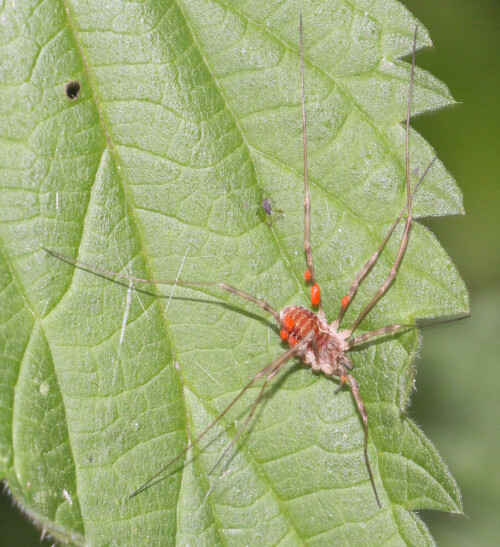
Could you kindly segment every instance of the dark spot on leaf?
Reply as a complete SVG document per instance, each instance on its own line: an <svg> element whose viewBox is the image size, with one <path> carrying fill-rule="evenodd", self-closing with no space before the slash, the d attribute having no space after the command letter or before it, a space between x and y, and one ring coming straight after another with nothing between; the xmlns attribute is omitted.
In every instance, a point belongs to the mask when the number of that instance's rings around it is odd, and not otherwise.
<svg viewBox="0 0 500 547"><path fill-rule="evenodd" d="M81 90L81 86L80 82L76 81L71 81L66 84L66 89L65 87L67 97L71 100L75 100L79 95Z"/></svg>

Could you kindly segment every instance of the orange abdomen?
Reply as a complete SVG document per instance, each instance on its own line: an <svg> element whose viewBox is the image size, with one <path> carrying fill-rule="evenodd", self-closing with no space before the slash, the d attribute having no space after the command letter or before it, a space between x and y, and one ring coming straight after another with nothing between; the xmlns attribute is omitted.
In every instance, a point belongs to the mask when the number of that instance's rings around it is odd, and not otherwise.
<svg viewBox="0 0 500 547"><path fill-rule="evenodd" d="M314 312L306 308L298 306L290 306L283 309L282 313L286 330L291 338L300 341L312 330L314 330L316 338L319 354L328 345L331 339L330 332L325 329L325 325Z"/></svg>

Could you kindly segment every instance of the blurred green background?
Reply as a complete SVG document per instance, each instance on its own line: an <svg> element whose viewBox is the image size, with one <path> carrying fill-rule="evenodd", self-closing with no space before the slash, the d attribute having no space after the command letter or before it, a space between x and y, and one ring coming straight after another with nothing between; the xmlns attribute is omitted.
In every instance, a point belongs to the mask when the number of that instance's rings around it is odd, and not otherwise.
<svg viewBox="0 0 500 547"><path fill-rule="evenodd" d="M418 366L417 391L412 398L411 415L437 447L462 490L465 516L451 515L428 511L421 514L429 526L438 544L444 546L491 546L500 544L500 474L498 452L500 445L499 425L500 403L497 394L500 382L500 180L498 163L500 156L500 2L496 0L411 0L404 3L429 29L436 50L419 53L418 64L432 72L447 84L456 100L462 102L457 107L413 120L412 124L435 148L439 156L455 177L464 194L466 216L425 221L436 234L458 267L471 293L471 319L425 329Z"/></svg>
<svg viewBox="0 0 500 547"><path fill-rule="evenodd" d="M497 420L500 416L500 398L496 395L500 385L500 180L499 172L500 142L500 0L410 0L403 2L429 30L436 50L418 53L417 64L433 73L447 84L456 100L462 103L453 108L415 119L412 124L435 148L439 156L457 180L464 193L466 216L426 220L425 224L436 233L463 275L471 294L472 317L462 321L424 329L418 368L417 387L409 413L436 445L462 490L465 516L444 514L427 511L420 514L428 524L438 544L444 546L498 545L500 528L500 468L497 456L500 442ZM3 492L0 499L0 545L40 545L40 532L25 520ZM46 539L42 545L52 545Z"/></svg>

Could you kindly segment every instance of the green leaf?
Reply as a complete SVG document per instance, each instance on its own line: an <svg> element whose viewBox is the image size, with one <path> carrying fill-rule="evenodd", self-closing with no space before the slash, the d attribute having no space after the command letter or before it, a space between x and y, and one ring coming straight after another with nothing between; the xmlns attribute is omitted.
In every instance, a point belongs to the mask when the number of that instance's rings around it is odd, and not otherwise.
<svg viewBox="0 0 500 547"><path fill-rule="evenodd" d="M154 545L165 544L431 544L433 538L413 510L429 508L461 512L459 489L435 449L405 413L413 385L417 332L386 337L351 354L370 422L369 454L383 507L377 507L363 460L363 429L348 389L335 396L336 383L292 362L275 381L249 429L214 475L208 473L246 415L258 389L252 389L206 441L161 482L131 500L129 494L178 453L218 415L249 379L283 351L276 325L250 303L214 290L158 288L130 287L75 268L43 252L43 246L107 269L141 277L225 281L266 300L274 307L307 303L303 241L303 174L298 21L303 11L314 258L328 317L334 320L343 294L405 204L404 127L410 68L400 57L410 54L416 21L397 1L301 3L183 1L175 3L107 2L105 9L85 2L6 3L2 12L1 56L0 319L0 470L17 500L41 526L73 543ZM467 311L469 301L461 278L433 235L417 222L394 286L362 324L362 330ZM437 160L414 200L414 212L420 216L462 213L461 194L442 164ZM454 103L446 87L431 75L416 68L413 114ZM344 325L353 321L389 271L402 233L400 228L349 308ZM417 133L411 132L412 185L416 182L435 154ZM74 81L82 86L76 99L66 96L66 83ZM431 45L426 30L419 26L418 48ZM268 197L274 209L269 219L260 204Z"/></svg>

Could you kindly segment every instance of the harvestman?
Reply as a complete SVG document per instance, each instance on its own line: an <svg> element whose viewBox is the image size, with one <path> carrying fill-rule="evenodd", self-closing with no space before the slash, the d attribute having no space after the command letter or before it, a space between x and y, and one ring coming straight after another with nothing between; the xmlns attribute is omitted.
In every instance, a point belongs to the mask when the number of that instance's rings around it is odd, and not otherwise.
<svg viewBox="0 0 500 547"><path fill-rule="evenodd" d="M381 506L368 455L368 415L356 381L352 373L353 365L347 354L351 349L376 337L417 326L410 324L393 324L353 337L354 333L368 314L391 286L406 250L412 225L412 193L410 188L409 147L410 114L412 101L417 33L417 27L414 34L406 120L406 204L377 249L365 264L353 282L346 296L342 297L339 315L329 324L323 310L320 288L316 279L310 236L311 218L308 173L305 98L304 89L304 66L302 16L300 22L301 99L302 109L304 170L305 209L304 247L307 260L306 281L311 283L311 303L316 312L300 306L287 306L279 312L263 300L222 282L207 282L172 280L148 280L105 270L48 249L44 249L56 257L86 270L109 277L115 277L132 282L160 285L201 286L216 287L252 302L273 316L280 328L280 337L290 346L283 354L256 374L214 421L174 459L132 493L130 497L134 497L149 487L174 464L200 441L228 412L247 390L259 380L265 380L243 424L224 451L212 470L216 468L241 435L253 416L269 384L293 357L298 357L314 371L321 371L326 377L339 379L339 385L335 392L336 395L345 384L349 385L364 427L364 459L377 503ZM377 261L383 249L402 218L407 211L404 230L399 248L389 273L373 297L349 328L339 331L341 322L360 285ZM413 192L415 192L431 167L432 161L423 174Z"/></svg>

